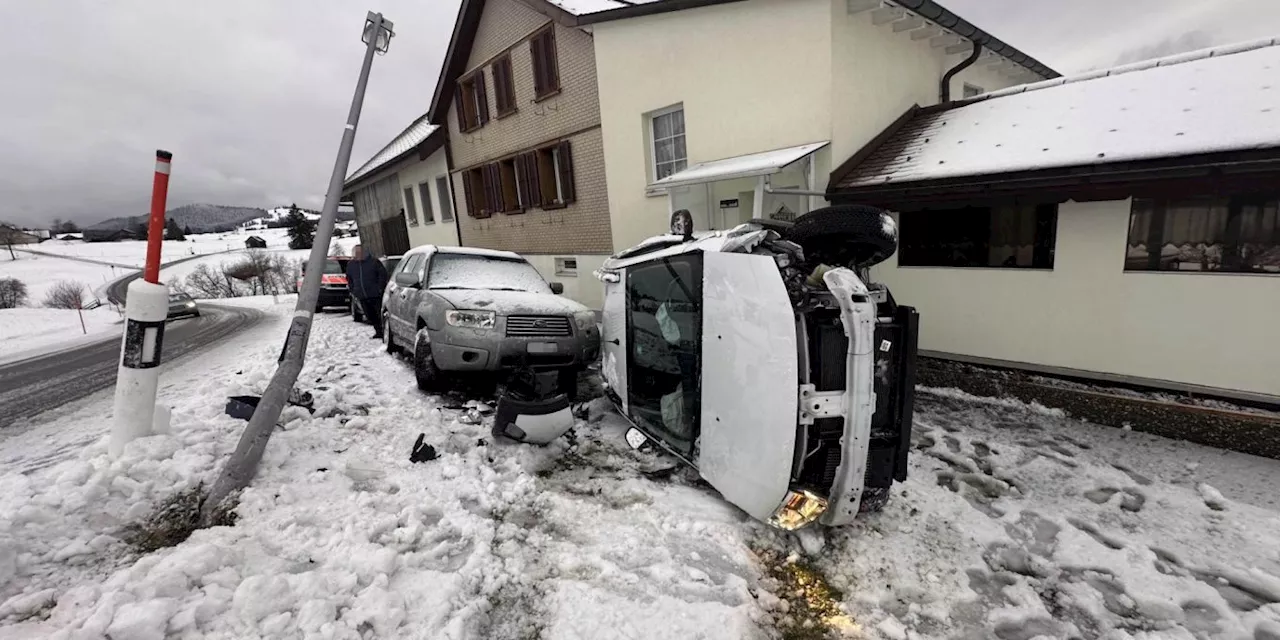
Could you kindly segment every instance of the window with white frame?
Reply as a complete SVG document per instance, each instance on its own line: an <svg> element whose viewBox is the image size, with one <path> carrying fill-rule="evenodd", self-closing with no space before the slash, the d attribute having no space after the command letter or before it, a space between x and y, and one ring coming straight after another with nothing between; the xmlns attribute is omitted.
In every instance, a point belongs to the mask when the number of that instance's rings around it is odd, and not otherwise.
<svg viewBox="0 0 1280 640"><path fill-rule="evenodd" d="M453 220L452 199L449 187L448 176L440 176L436 178L436 190L439 200L441 215L441 221L447 222Z"/></svg>
<svg viewBox="0 0 1280 640"><path fill-rule="evenodd" d="M404 201L405 205L404 210L405 215L410 226L418 226L419 223L414 195L412 187L403 188Z"/></svg>
<svg viewBox="0 0 1280 640"><path fill-rule="evenodd" d="M561 277L575 277L578 275L577 271L578 267L576 258L568 257L557 257L555 260L555 275Z"/></svg>
<svg viewBox="0 0 1280 640"><path fill-rule="evenodd" d="M650 132L653 181L660 180L684 169L687 165L684 115L682 105L652 113L650 117Z"/></svg>

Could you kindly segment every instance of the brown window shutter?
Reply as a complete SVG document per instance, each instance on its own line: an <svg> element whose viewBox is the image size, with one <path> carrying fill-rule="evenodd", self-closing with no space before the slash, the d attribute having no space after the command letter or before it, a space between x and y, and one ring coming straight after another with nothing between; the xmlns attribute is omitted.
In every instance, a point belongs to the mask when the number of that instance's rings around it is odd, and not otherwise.
<svg viewBox="0 0 1280 640"><path fill-rule="evenodd" d="M546 88L550 93L560 89L560 82L558 72L558 62L556 52L555 33L553 28L547 31L544 41L547 81Z"/></svg>
<svg viewBox="0 0 1280 640"><path fill-rule="evenodd" d="M473 218L478 217L477 214L478 209L475 202L471 182L471 176L470 172L461 173L464 190L464 196L466 200L467 210L467 214Z"/></svg>
<svg viewBox="0 0 1280 640"><path fill-rule="evenodd" d="M570 143L567 139L556 146L559 150L560 162L558 166L564 205L575 201L576 194L574 186L574 176Z"/></svg>
<svg viewBox="0 0 1280 640"><path fill-rule="evenodd" d="M499 115L503 114L507 108L506 95L504 88L502 60L499 60L491 66L495 89L496 108Z"/></svg>
<svg viewBox="0 0 1280 640"><path fill-rule="evenodd" d="M542 193L538 165L538 156L536 151L532 151L521 155L524 160L525 175L529 188L527 192L530 206L542 206L544 202Z"/></svg>
<svg viewBox="0 0 1280 640"><path fill-rule="evenodd" d="M541 96L544 92L544 78L543 69L544 55L542 49L543 36L539 35L534 37L530 40L530 50L535 92L535 96Z"/></svg>
<svg viewBox="0 0 1280 640"><path fill-rule="evenodd" d="M479 124L482 125L489 121L489 111L487 97L487 89L485 79L485 75L483 71L478 71L475 76L476 97L479 113Z"/></svg>

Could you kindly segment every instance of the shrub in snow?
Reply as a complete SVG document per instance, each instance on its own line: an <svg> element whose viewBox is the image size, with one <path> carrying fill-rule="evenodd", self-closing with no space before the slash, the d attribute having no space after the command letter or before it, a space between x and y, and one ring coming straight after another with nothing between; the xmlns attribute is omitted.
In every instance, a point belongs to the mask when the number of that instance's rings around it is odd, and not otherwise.
<svg viewBox="0 0 1280 640"><path fill-rule="evenodd" d="M0 278L0 309L16 308L25 304L28 298L27 287L24 283L16 278L10 277Z"/></svg>
<svg viewBox="0 0 1280 640"><path fill-rule="evenodd" d="M61 309L76 309L81 307L86 286L82 282L71 280L63 280L58 282L49 289L43 302L43 307Z"/></svg>

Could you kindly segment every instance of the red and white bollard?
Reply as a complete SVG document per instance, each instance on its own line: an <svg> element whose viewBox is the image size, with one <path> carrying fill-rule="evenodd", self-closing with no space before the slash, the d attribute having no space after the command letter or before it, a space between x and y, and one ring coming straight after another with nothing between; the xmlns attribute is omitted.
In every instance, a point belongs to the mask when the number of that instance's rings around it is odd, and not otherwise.
<svg viewBox="0 0 1280 640"><path fill-rule="evenodd" d="M143 279L130 282L126 297L126 328L124 333L114 401L113 426L109 443L109 453L114 457L119 456L128 442L153 433L156 419L156 399L165 325L168 309L168 287L159 283L161 249L164 233L166 200L172 153L158 149L157 154L148 232L147 258Z"/></svg>

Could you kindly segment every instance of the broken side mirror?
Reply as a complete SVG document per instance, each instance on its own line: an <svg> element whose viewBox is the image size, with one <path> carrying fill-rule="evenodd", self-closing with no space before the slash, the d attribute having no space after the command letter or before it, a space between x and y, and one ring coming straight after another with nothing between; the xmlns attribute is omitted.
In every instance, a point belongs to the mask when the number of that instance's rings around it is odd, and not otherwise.
<svg viewBox="0 0 1280 640"><path fill-rule="evenodd" d="M639 430L633 427L628 430L625 435L626 442L632 449L637 450L645 444L648 439L646 435Z"/></svg>
<svg viewBox="0 0 1280 640"><path fill-rule="evenodd" d="M560 295L564 293L564 287L562 283L558 282L552 282L548 284L553 294Z"/></svg>

